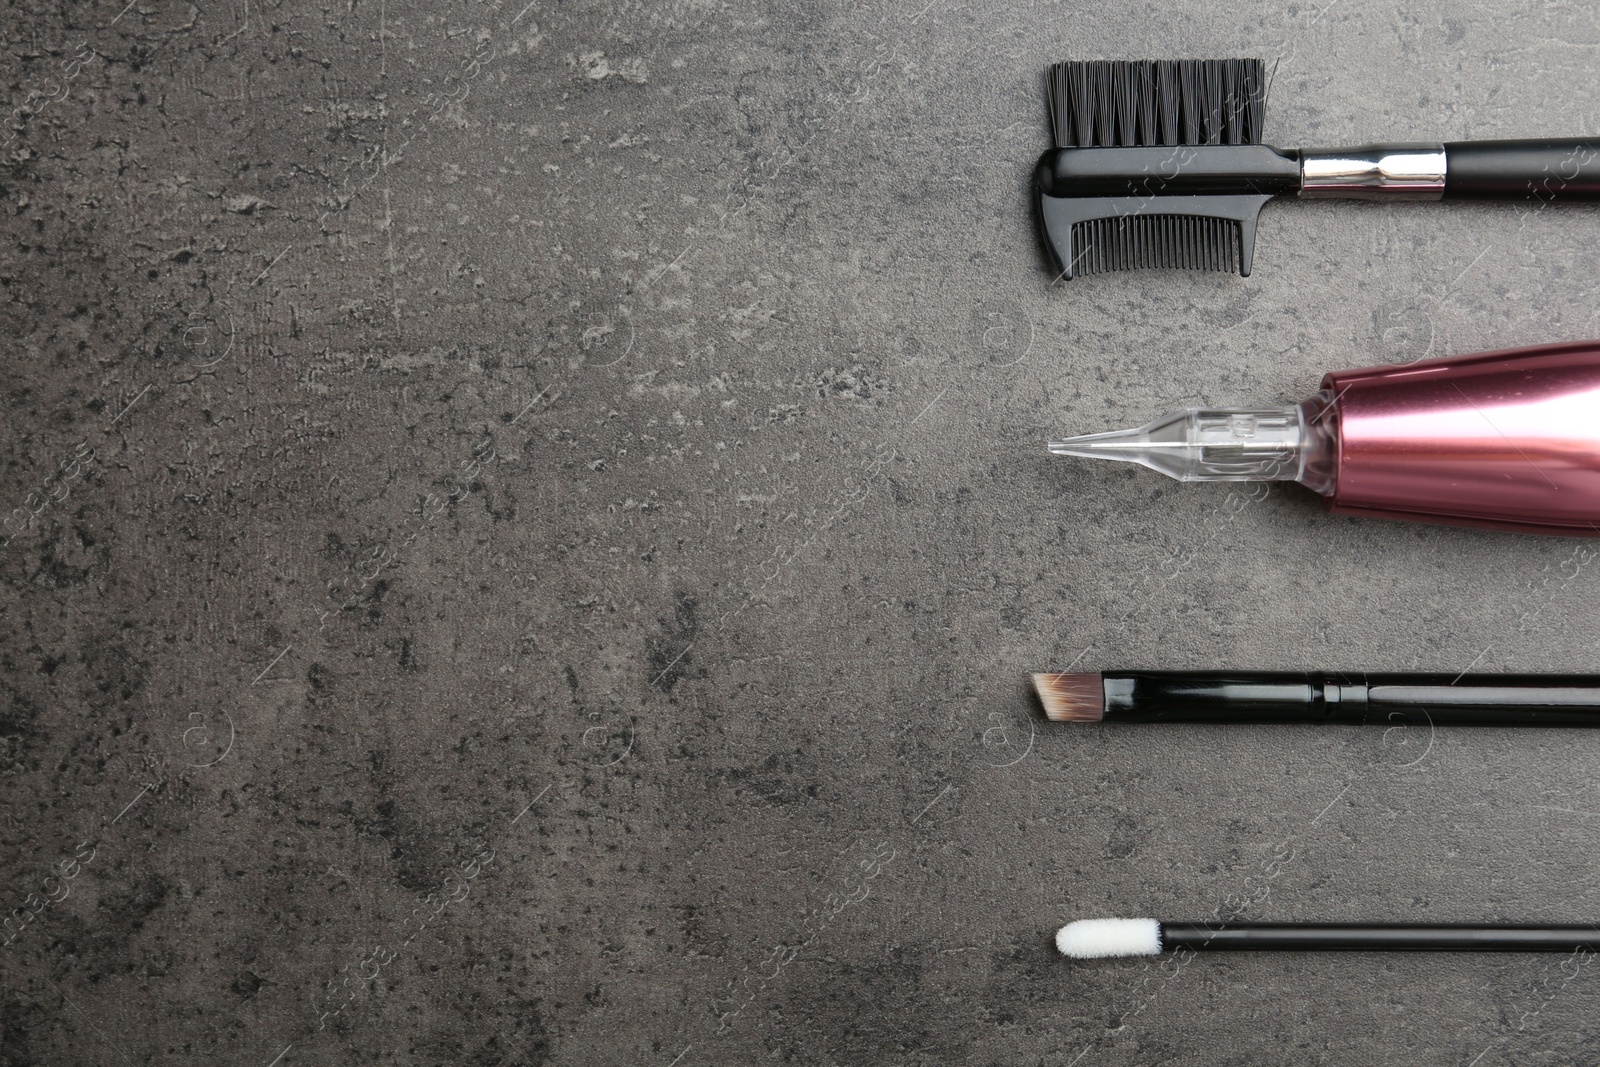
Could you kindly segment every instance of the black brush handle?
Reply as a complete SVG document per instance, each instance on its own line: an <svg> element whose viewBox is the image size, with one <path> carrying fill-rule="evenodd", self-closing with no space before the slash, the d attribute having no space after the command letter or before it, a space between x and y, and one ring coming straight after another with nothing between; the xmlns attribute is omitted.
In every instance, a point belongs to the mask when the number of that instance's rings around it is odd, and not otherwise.
<svg viewBox="0 0 1600 1067"><path fill-rule="evenodd" d="M1445 144L1446 164L1444 198L1507 201L1600 201L1600 139L1536 139L1455 142Z"/></svg>
<svg viewBox="0 0 1600 1067"><path fill-rule="evenodd" d="M1594 952L1600 949L1600 930L1593 926L1514 926L1465 924L1263 923L1161 923L1161 942L1164 949L1220 950L1413 951Z"/></svg>
<svg viewBox="0 0 1600 1067"><path fill-rule="evenodd" d="M1348 672L1192 672L1120 671L1103 673L1104 723L1337 723L1373 725L1600 727L1600 675L1470 675Z"/></svg>

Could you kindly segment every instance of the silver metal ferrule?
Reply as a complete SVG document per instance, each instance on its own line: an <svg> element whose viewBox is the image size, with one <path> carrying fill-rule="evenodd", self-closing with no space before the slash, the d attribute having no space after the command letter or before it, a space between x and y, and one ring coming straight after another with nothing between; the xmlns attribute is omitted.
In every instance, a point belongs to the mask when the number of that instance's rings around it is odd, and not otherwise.
<svg viewBox="0 0 1600 1067"><path fill-rule="evenodd" d="M1445 188L1446 156L1443 144L1391 144L1332 149L1308 149L1301 152L1302 187L1298 195L1304 198L1326 197L1383 200L1397 199L1434 200L1442 198Z"/></svg>

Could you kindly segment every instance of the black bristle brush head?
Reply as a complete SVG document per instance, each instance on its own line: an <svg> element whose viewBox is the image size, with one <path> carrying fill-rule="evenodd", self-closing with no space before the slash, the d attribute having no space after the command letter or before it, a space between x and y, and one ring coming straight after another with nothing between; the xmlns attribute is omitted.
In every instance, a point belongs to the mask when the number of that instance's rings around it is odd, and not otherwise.
<svg viewBox="0 0 1600 1067"><path fill-rule="evenodd" d="M1263 61L1256 59L1223 59L1219 60L1081 61L1055 63L1047 74L1047 91L1055 147L1108 147L1253 144L1261 142L1265 85Z"/></svg>
<svg viewBox="0 0 1600 1067"><path fill-rule="evenodd" d="M1265 89L1264 65L1260 59L1179 60L1062 62L1052 65L1046 77L1054 149L1261 145ZM1162 196L1050 196L1047 164L1041 160L1039 218L1049 252L1060 277L1144 268L1161 268L1250 273L1256 216L1269 195Z"/></svg>

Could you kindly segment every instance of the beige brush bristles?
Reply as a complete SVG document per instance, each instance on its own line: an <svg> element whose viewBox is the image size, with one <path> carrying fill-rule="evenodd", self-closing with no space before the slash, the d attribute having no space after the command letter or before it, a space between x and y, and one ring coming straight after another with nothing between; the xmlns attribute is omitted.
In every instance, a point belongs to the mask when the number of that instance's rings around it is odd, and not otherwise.
<svg viewBox="0 0 1600 1067"><path fill-rule="evenodd" d="M1033 675L1034 686L1048 718L1055 721L1100 722L1104 714L1104 694L1101 673L1038 673Z"/></svg>

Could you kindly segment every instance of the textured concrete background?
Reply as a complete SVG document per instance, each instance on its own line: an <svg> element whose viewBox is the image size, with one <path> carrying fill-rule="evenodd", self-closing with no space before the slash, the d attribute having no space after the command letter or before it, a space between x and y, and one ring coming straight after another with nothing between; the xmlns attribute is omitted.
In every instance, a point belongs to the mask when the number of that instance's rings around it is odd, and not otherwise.
<svg viewBox="0 0 1600 1067"><path fill-rule="evenodd" d="M0 184L4 352L0 891L13 914L0 955L0 1063L577 1064L1568 1063L1600 1055L1600 967L1556 957L1247 956L1069 966L1049 945L1057 924L1081 916L1590 920L1599 918L1600 738L1592 733L1052 727L1037 720L1024 675L1053 666L1594 670L1595 555L1579 542L1331 518L1295 487L1255 496L1047 456L1045 436L1130 425L1189 401L1289 403L1331 368L1596 335L1595 210L1285 202L1264 212L1254 275L1112 274L1051 288L1034 244L1025 180L1046 139L1040 73L1054 59L1258 55L1275 64L1267 136L1281 145L1600 132L1594 5L1191 4L717 3L100 1L6 8Z"/></svg>

